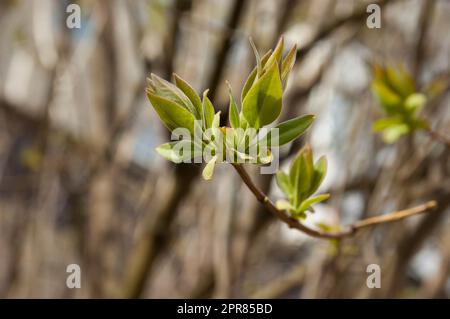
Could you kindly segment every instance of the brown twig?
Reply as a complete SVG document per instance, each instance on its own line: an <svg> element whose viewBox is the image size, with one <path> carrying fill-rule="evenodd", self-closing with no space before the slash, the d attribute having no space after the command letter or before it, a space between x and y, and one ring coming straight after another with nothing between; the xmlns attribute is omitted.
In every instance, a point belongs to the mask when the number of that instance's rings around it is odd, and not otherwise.
<svg viewBox="0 0 450 319"><path fill-rule="evenodd" d="M434 130L430 128L428 128L425 130L432 139L436 141L444 144L448 147L450 148L450 137L449 137L445 135L440 132Z"/></svg>
<svg viewBox="0 0 450 319"><path fill-rule="evenodd" d="M337 239L352 236L359 230L363 228L373 226L379 224L391 222L403 219L415 215L428 212L437 207L437 203L434 201L430 201L424 204L404 210L394 212L390 214L368 218L357 222L348 226L340 232L326 232L313 229L303 224L296 219L291 217L284 212L276 208L272 201L255 185L242 165L236 164L232 164L240 176L243 181L254 195L258 201L262 204L272 213L278 218L284 222L290 227L298 230L313 237L329 239Z"/></svg>

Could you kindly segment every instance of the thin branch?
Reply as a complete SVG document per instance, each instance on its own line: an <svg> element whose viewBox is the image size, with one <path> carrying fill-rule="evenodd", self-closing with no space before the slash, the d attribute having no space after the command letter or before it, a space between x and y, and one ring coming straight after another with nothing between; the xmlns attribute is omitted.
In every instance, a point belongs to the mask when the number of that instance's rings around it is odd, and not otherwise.
<svg viewBox="0 0 450 319"><path fill-rule="evenodd" d="M445 190L441 190L433 193L436 199L440 209L435 214L426 216L410 233L405 236L402 236L400 241L396 248L396 259L391 276L392 280L388 285L386 296L390 298L397 296L402 286L402 283L405 279L405 271L414 255L423 244L434 229L439 225L440 225L447 211L448 207L450 207L450 199L449 192Z"/></svg>
<svg viewBox="0 0 450 319"><path fill-rule="evenodd" d="M414 79L417 79L420 75L424 60L425 54L425 48L427 44L426 40L426 36L430 27L430 24L434 10L435 6L435 0L424 0L422 4L418 21L418 27L417 38L413 52L414 56L414 62L412 66L412 75Z"/></svg>
<svg viewBox="0 0 450 319"><path fill-rule="evenodd" d="M352 236L359 230L363 228L373 226L379 224L391 222L403 219L415 215L431 211L437 207L437 203L434 201L430 201L424 204L404 210L394 212L387 215L378 216L362 220L348 226L344 230L337 232L326 232L313 229L303 224L296 219L291 217L284 212L276 208L272 201L255 185L242 165L236 164L232 164L240 176L243 181L254 195L258 201L266 207L271 213L284 222L290 227L298 230L316 238L335 239Z"/></svg>
<svg viewBox="0 0 450 319"><path fill-rule="evenodd" d="M376 225L384 223L387 223L396 221L416 215L431 211L437 207L436 201L430 201L423 204L410 208L394 212L390 214L377 216L372 217L355 222L352 227L355 229L359 229Z"/></svg>
<svg viewBox="0 0 450 319"><path fill-rule="evenodd" d="M213 61L217 61L216 62L209 79L207 83L209 84L209 93L212 98L212 101L216 100L216 96L220 83L221 78L224 71L229 50L231 48L234 32L224 33L220 48L216 52ZM230 15L228 19L227 26L230 30L236 30L238 27L243 16L245 12L245 8L247 1L236 0L231 7Z"/></svg>
<svg viewBox="0 0 450 319"><path fill-rule="evenodd" d="M450 137L449 137L445 135L440 132L434 130L430 128L428 128L425 130L432 139L436 141L444 144L448 147L450 148Z"/></svg>

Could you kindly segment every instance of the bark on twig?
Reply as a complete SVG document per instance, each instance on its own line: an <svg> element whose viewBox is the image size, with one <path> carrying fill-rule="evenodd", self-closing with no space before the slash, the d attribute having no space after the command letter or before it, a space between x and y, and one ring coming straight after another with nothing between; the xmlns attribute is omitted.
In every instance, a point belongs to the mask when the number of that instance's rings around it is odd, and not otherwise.
<svg viewBox="0 0 450 319"><path fill-rule="evenodd" d="M337 232L326 232L310 228L302 223L298 220L289 216L284 211L278 210L273 203L253 182L248 174L245 170L242 165L232 164L240 176L243 181L254 195L258 201L262 204L273 214L279 219L285 223L291 228L293 228L313 237L328 239L338 239L354 235L357 231L363 228L399 220L415 215L429 212L433 210L437 207L437 203L434 201L430 201L424 204L404 210L394 212L387 215L378 216L359 221L344 228L344 230Z"/></svg>

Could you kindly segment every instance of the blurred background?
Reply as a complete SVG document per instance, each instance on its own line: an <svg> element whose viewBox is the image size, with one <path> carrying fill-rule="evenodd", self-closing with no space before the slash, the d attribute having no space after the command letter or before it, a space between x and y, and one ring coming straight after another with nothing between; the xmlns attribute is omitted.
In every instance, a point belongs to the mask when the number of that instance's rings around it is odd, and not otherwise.
<svg viewBox="0 0 450 319"><path fill-rule="evenodd" d="M450 0L345 0L113 0L109 1L1 0L0 11L0 296L6 298L85 298L89 297L194 298L236 297L253 298L381 298L447 298L450 294L450 150L420 133L406 137L392 145L386 145L370 126L382 114L370 91L372 61L403 66L413 75L419 88L438 78L443 87L440 95L424 109L424 116L439 130L450 135ZM434 198L440 207L432 213L362 231L340 242L310 238L274 219L253 197L230 165L219 165L211 182L200 177L201 165L173 165L155 153L155 147L170 138L145 96L145 78L152 72L169 80L173 71L188 81L200 93L208 87L215 107L227 112L228 100L225 80L229 80L237 97L255 62L247 37L251 36L261 53L274 46L282 34L288 47L297 43L299 56L284 97L281 120L309 112L317 115L311 130L298 141L281 149L281 167L288 167L293 155L306 141L312 145L316 158L326 153L329 163L328 175L320 191L333 195L305 221L313 227L319 223L344 225L363 218L417 205ZM249 168L259 186L275 200L282 197L271 176ZM368 3L380 4L382 28L370 30L366 25ZM66 266L77 263L81 268L81 289L68 289ZM69 29L66 24L68 5L73 2L81 7L81 28ZM369 289L366 284L368 264L381 266L381 289Z"/></svg>

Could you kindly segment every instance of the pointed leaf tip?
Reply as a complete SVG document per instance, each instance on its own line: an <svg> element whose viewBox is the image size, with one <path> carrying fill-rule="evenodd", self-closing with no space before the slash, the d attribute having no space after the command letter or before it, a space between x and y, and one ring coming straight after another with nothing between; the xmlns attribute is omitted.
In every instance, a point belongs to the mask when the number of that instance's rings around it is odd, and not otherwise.
<svg viewBox="0 0 450 319"><path fill-rule="evenodd" d="M215 165L217 160L217 156L214 156L206 165L202 172L202 177L206 180L211 180L212 177L214 172Z"/></svg>

